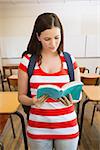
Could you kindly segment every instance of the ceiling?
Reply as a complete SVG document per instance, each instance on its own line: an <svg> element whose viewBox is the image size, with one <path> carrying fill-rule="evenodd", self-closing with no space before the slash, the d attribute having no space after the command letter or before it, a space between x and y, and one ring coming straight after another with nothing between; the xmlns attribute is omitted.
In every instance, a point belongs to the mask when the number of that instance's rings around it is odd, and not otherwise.
<svg viewBox="0 0 100 150"><path fill-rule="evenodd" d="M65 2L67 0L0 0L0 4L4 4L9 3L7 4L18 3L36 3L49 2Z"/></svg>
<svg viewBox="0 0 100 150"><path fill-rule="evenodd" d="M67 1L71 1L69 2L74 1L99 1L97 0L0 0L0 4L15 4L19 3L17 4L23 3L21 4L28 3L45 3L43 2L47 3L58 2L62 2L62 3Z"/></svg>

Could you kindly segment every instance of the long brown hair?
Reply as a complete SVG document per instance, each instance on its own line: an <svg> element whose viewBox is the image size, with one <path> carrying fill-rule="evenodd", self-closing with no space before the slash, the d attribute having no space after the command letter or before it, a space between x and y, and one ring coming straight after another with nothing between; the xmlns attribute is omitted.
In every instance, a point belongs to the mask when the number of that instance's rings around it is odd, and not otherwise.
<svg viewBox="0 0 100 150"><path fill-rule="evenodd" d="M36 20L34 26L32 34L27 47L27 51L24 53L35 54L39 60L40 56L41 58L41 51L42 47L41 43L37 38L37 33L40 37L41 32L46 31L44 30L50 29L55 26L55 27L59 27L61 31L61 41L57 50L59 54L61 50L62 52L63 50L63 30L62 25L59 19L56 14L52 13L44 13L40 15L39 15Z"/></svg>

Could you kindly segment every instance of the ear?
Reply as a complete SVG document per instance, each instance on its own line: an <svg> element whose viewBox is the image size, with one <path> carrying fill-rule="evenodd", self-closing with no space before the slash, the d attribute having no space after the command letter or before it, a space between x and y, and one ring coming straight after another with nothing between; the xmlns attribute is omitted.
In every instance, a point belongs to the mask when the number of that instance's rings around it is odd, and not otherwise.
<svg viewBox="0 0 100 150"><path fill-rule="evenodd" d="M36 34L36 38L37 36L38 41L41 41L39 36L37 32Z"/></svg>

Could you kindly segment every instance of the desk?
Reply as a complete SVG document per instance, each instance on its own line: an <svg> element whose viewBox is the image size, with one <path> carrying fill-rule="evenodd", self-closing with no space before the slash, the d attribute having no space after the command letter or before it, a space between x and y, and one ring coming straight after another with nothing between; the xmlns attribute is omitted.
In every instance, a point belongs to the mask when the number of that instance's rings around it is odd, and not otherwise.
<svg viewBox="0 0 100 150"><path fill-rule="evenodd" d="M0 114L15 114L20 118L22 126L23 137L24 137L25 150L28 150L27 138L26 135L25 124L23 115L19 112L17 111L20 105L20 103L18 101L18 92L0 92Z"/></svg>
<svg viewBox="0 0 100 150"><path fill-rule="evenodd" d="M80 76L82 77L91 78L95 78L93 77L97 78L100 78L100 75L95 73L80 73Z"/></svg>
<svg viewBox="0 0 100 150"><path fill-rule="evenodd" d="M79 143L80 144L81 137L82 133L82 128L83 124L84 114L85 107L88 102L100 102L100 86L95 86L89 85L91 86L87 85L89 86L83 86L83 91L87 97L87 99L83 102L81 115L80 126L80 130Z"/></svg>
<svg viewBox="0 0 100 150"><path fill-rule="evenodd" d="M98 85L100 82L100 75L95 73L80 73L81 80L84 84L85 85Z"/></svg>
<svg viewBox="0 0 100 150"><path fill-rule="evenodd" d="M18 69L18 64L7 64L9 65L4 65L2 66L3 70L4 79L6 76L6 70L7 68L10 72L10 75L12 75L12 70L14 69Z"/></svg>

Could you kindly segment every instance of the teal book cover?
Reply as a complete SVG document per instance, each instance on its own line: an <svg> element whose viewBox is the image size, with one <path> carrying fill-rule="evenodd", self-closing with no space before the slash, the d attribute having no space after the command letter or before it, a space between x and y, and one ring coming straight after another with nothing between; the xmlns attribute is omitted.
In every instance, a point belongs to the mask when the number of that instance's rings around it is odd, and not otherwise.
<svg viewBox="0 0 100 150"><path fill-rule="evenodd" d="M82 92L82 88L83 84L81 81L74 81L70 82L62 86L61 88L55 85L48 84L42 85L39 86L37 90L37 98L38 98L44 95L48 95L48 97L55 99L57 99L64 96L68 96L70 94L72 95L72 99L75 100L79 100L81 92Z"/></svg>

